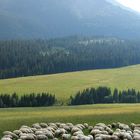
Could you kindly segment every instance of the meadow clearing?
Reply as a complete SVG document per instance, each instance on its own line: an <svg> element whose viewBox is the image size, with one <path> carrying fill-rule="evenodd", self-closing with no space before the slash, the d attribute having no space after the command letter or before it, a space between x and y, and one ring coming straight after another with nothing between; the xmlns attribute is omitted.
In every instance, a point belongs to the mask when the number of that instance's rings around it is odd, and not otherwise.
<svg viewBox="0 0 140 140"><path fill-rule="evenodd" d="M64 73L48 75L36 76L25 77L9 79L4 80L0 80L0 93L11 93L15 92L19 94L20 95L35 92L33 93L49 92L56 95L56 98L65 102L65 101L69 99L70 96L75 94L77 91L82 90L86 88L102 86L107 86L111 88L112 89L116 88L120 90L133 88L137 90L140 90L140 65L135 65L133 66L125 67L112 69L94 70L75 72Z"/></svg>

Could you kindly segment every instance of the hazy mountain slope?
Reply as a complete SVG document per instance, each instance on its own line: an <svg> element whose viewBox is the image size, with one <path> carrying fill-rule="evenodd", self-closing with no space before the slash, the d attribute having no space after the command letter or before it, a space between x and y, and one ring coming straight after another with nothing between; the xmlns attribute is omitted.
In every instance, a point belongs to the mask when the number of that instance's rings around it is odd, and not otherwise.
<svg viewBox="0 0 140 140"><path fill-rule="evenodd" d="M0 0L0 37L5 39L10 38L40 38L55 37L59 37L69 35L95 35L116 36L128 38L129 37L138 38L140 34L140 16L132 12L119 7L104 0L59 0L61 1L55 0L36 0L38 1L30 0Z"/></svg>

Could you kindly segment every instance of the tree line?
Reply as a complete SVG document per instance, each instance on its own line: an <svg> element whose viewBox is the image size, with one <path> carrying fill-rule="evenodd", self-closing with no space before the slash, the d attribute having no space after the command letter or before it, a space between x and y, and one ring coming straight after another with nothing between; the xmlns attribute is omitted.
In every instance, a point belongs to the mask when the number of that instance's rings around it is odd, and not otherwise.
<svg viewBox="0 0 140 140"><path fill-rule="evenodd" d="M68 105L77 105L94 104L113 103L140 103L140 92L135 90L136 89L131 89L119 91L119 90L115 88L112 92L111 89L107 87L99 87L97 88L88 88L82 91L77 92L75 96L71 96L69 101ZM33 93L29 94L25 94L20 96L16 93L12 93L14 94L0 94L0 108L19 107L35 107L52 106L59 102L58 101L54 95L47 93L39 93L37 94Z"/></svg>
<svg viewBox="0 0 140 140"><path fill-rule="evenodd" d="M0 97L0 108L16 107L34 107L47 106L51 106L55 104L56 100L55 96L48 93L44 93L36 94L34 93L22 95L19 98L18 94L14 93L13 94L9 95L11 94L1 94Z"/></svg>
<svg viewBox="0 0 140 140"><path fill-rule="evenodd" d="M140 64L140 42L136 41L122 40L114 38L92 37L68 37L60 39L42 40L18 40L4 41L0 41L0 79L15 77L27 76L44 74L48 74L64 72L72 71L85 70L93 69L110 68L118 67L135 64Z"/></svg>
<svg viewBox="0 0 140 140"><path fill-rule="evenodd" d="M106 87L97 87L99 88L94 89L96 88L90 88L86 89L81 92L80 91L73 97L72 95L70 98L70 103L68 104L73 105L78 105L91 104L114 103L140 103L140 92L135 90L136 89L131 89L120 91L117 90L119 89L114 89L113 93L110 88Z"/></svg>

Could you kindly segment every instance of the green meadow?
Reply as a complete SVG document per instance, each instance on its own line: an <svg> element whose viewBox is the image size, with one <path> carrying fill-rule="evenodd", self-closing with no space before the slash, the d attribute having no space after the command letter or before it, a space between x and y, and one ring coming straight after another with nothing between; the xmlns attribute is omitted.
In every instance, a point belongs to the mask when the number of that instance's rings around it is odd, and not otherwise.
<svg viewBox="0 0 140 140"><path fill-rule="evenodd" d="M73 72L57 74L47 75L18 78L8 79L4 80L0 80L0 93L11 93L15 92L19 94L20 95L34 92L35 93L45 92L49 92L56 95L56 98L59 100L66 101L70 96L75 94L77 91L82 90L86 88L102 86L107 86L111 88L112 89L117 88L120 90L131 88L133 88L137 90L140 90L140 65L135 65L127 67L111 69L95 70L83 71L77 72Z"/></svg>
<svg viewBox="0 0 140 140"><path fill-rule="evenodd" d="M41 122L71 122L75 124L79 123L83 123L86 122L92 125L97 124L95 123L102 122L108 124L114 122L121 122L129 124L132 122L136 123L140 123L140 104L111 104L109 105L97 105L77 106L71 106L55 107L35 108L26 108L0 109L0 135L2 135L2 132L6 130L12 130L10 131L17 129L22 125L29 125L29 127L32 123Z"/></svg>
<svg viewBox="0 0 140 140"><path fill-rule="evenodd" d="M35 92L35 93L46 92L54 93L59 100L65 101L69 99L70 95L74 95L78 91L90 87L106 86L111 87L111 89L117 88L121 90L131 88L135 88L136 90L140 90L140 65L133 66L113 69L95 70L76 72L58 74L38 76L34 76L21 78L16 78L10 79L0 80L0 93L11 93L16 92L20 95ZM74 106L60 106L37 108L18 108L0 109L0 136L2 136L2 132L6 130L13 130L17 129L22 125L30 125L37 122L63 122L82 123L86 122L92 125L96 123L101 122L108 124L114 122L121 122L129 124L132 122L136 123L140 123L140 104L110 104L106 105L96 105Z"/></svg>

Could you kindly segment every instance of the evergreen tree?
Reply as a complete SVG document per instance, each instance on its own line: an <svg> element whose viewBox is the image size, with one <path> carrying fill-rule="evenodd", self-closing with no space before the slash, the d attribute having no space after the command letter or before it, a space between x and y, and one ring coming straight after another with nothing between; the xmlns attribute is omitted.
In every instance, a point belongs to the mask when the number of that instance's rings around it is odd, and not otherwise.
<svg viewBox="0 0 140 140"><path fill-rule="evenodd" d="M113 102L115 103L119 103L119 94L117 89L115 87L113 95Z"/></svg>

